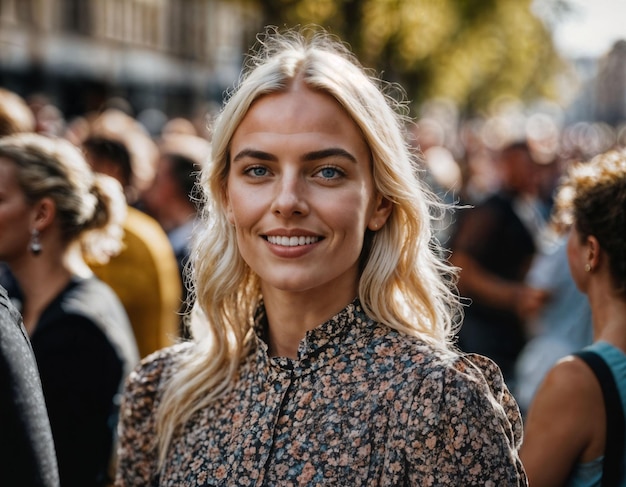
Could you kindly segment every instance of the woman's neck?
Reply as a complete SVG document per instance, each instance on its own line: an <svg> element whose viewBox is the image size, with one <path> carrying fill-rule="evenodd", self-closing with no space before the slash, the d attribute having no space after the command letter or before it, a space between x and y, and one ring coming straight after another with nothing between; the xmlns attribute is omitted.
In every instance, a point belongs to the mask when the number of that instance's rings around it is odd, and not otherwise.
<svg viewBox="0 0 626 487"><path fill-rule="evenodd" d="M601 340L608 342L620 349L626 354L626 300L613 300L602 309L595 311L592 310L594 333L594 341Z"/></svg>
<svg viewBox="0 0 626 487"><path fill-rule="evenodd" d="M604 286L597 286L590 290L588 295L592 313L594 341L602 340L606 341L619 348L626 353L626 295L616 293L611 284Z"/></svg>
<svg viewBox="0 0 626 487"><path fill-rule="evenodd" d="M351 293L341 297L327 291L315 293L287 293L274 291L264 292L263 297L268 323L268 329L267 336L270 355L297 358L298 347L307 332L317 327L338 313L354 299L355 294Z"/></svg>
<svg viewBox="0 0 626 487"><path fill-rule="evenodd" d="M63 259L43 254L38 256L29 256L22 265L10 266L12 272L19 286L23 296L23 306L21 311L25 327L29 335L33 334L41 315L58 294L67 286L73 275L72 271L66 266Z"/></svg>

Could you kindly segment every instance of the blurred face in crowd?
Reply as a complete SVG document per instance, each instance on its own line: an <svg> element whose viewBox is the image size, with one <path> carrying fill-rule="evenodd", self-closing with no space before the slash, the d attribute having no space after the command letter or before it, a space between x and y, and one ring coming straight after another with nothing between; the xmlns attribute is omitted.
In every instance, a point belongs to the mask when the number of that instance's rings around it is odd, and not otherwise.
<svg viewBox="0 0 626 487"><path fill-rule="evenodd" d="M143 194L142 199L149 213L161 222L165 215L163 214L167 209L166 207L168 203L178 196L176 184L171 173L171 163L167 157L161 157L158 162L154 179L149 189Z"/></svg>
<svg viewBox="0 0 626 487"><path fill-rule="evenodd" d="M537 192L538 168L528 151L520 148L505 150L501 155L500 163L502 170L502 176L505 187L517 193L534 194Z"/></svg>
<svg viewBox="0 0 626 487"><path fill-rule="evenodd" d="M0 157L0 261L5 261L9 263L27 252L30 234L29 224L33 210L31 205L27 202L26 198L17 181L17 168L11 160Z"/></svg>

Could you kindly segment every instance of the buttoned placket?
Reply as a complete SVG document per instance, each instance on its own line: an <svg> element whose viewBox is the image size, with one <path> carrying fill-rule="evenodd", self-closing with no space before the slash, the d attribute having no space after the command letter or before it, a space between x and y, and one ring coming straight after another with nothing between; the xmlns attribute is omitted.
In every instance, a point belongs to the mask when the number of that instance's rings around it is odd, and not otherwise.
<svg viewBox="0 0 626 487"><path fill-rule="evenodd" d="M310 332L302 341L298 349L298 358L294 360L283 357L269 357L267 344L257 335L257 346L254 359L249 370L252 390L250 392L252 398L265 397L262 405L253 401L257 408L242 421L240 432L246 432L239 437L238 445L231 456L238 460L231 466L228 478L238 478L242 485L262 486L267 469L271 463L279 420L287 407L287 402L292 395L294 384L305 375L313 372L320 364L316 362L315 357L325 346L328 340L327 330L320 334L325 338L322 345L314 336L317 332ZM254 471L248 471L241 461L256 455L255 463L257 467ZM334 333L340 332L334 323L331 328Z"/></svg>
<svg viewBox="0 0 626 487"><path fill-rule="evenodd" d="M255 414L251 414L246 417L241 425L241 431L245 432L240 443L234 453L234 457L240 461L230 466L233 477L230 475L226 478L241 478L246 468L241 465L241 459L257 456L255 463L258 468L253 471L245 472L250 476L247 485L262 486L265 470L271 458L277 423L281 415L288 392L294 378L294 365L292 360L284 358L268 358L266 345L262 342L256 352L256 366L261 368L254 381L252 394L266 398L262 406Z"/></svg>

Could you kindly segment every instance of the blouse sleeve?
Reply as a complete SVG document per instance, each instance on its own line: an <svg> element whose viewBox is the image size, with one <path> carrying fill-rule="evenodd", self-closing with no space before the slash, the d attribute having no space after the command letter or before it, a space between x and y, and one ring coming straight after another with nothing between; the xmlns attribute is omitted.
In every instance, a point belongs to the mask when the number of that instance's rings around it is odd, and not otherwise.
<svg viewBox="0 0 626 487"><path fill-rule="evenodd" d="M172 359L172 347L158 351L144 359L129 376L126 381L119 417L119 443L115 487L148 486L154 484L158 471L158 462L156 424L156 412L158 405L158 400L164 378L164 373Z"/></svg>
<svg viewBox="0 0 626 487"><path fill-rule="evenodd" d="M458 359L452 367L433 369L424 380L416 392L407 430L407 449L410 485L447 486L527 486L527 478L518 455L523 432L521 417L516 403L504 383L501 373L495 364L487 358L475 355L468 355Z"/></svg>

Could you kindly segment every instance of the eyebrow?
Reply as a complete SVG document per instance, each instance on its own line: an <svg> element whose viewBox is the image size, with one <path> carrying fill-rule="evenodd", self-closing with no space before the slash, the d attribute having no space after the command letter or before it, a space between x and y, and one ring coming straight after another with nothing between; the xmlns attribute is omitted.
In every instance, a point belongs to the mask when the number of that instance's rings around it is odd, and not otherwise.
<svg viewBox="0 0 626 487"><path fill-rule="evenodd" d="M323 159L331 157L342 157L347 159L355 163L357 162L356 158L350 153L342 148L337 148L334 147L325 149L308 153L303 157L304 161L311 161Z"/></svg>
<svg viewBox="0 0 626 487"><path fill-rule="evenodd" d="M333 157L342 157L352 162L356 163L357 161L353 155L344 149L336 147L332 147L330 148L324 149L317 151L310 152L304 155L303 160L307 162ZM276 161L277 157L273 154L258 150L252 149L244 149L236 154L233 159L234 162L246 157L267 161Z"/></svg>
<svg viewBox="0 0 626 487"><path fill-rule="evenodd" d="M271 161L275 161L277 160L276 156L266 152L258 150L250 149L244 149L236 154L233 158L233 162L235 162L246 157L262 160Z"/></svg>

